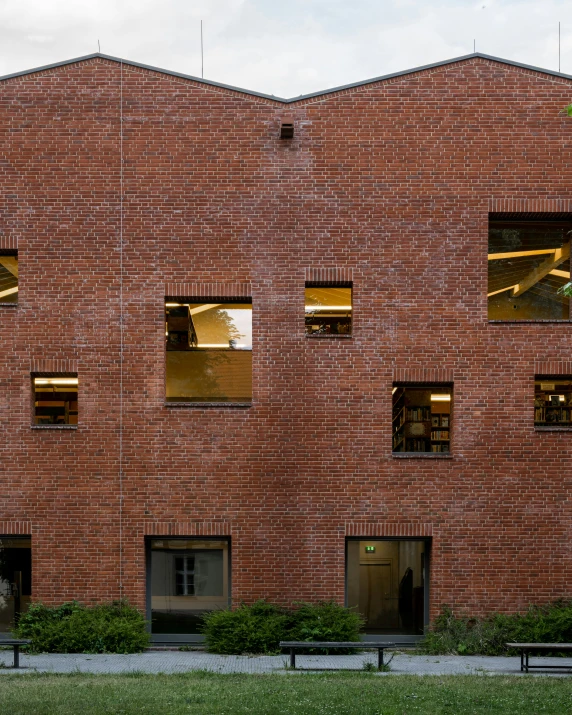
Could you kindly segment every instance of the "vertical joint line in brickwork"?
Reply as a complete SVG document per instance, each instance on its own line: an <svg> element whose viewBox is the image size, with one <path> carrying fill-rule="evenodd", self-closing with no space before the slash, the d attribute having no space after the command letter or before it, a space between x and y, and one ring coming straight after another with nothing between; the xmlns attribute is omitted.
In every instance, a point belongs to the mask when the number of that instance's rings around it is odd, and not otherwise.
<svg viewBox="0 0 572 715"><path fill-rule="evenodd" d="M119 432L119 592L120 598L124 598L123 581L123 347L124 337L123 332L124 328L123 303L123 169L124 165L123 148L123 62L120 61L120 100L119 104L120 124L120 167L119 226L120 271L120 359Z"/></svg>

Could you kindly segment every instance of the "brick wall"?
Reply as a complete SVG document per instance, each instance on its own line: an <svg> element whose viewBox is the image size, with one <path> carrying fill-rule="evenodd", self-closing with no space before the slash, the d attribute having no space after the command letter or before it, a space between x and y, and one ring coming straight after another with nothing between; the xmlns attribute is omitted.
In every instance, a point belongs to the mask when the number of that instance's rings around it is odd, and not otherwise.
<svg viewBox="0 0 572 715"><path fill-rule="evenodd" d="M19 305L0 307L0 427L2 454L0 525L5 533L32 533L34 597L52 603L75 597L88 602L125 596L143 608L145 600L144 536L155 534L231 536L233 599L344 599L344 544L346 535L432 537L431 614L446 604L471 611L513 610L571 593L570 437L565 433L537 433L533 427L533 380L538 365L550 365L549 374L570 373L571 324L488 324L486 303L488 211L569 211L570 121L558 111L570 102L570 80L477 58L292 103L287 109L296 126L293 141L277 139L284 107L281 103L98 58L0 82L0 248L19 248ZM253 405L250 409L164 408L164 297L175 285L227 296L248 285L253 301ZM395 459L391 452L391 389L393 381L439 380L454 383L454 447L450 459ZM316 274L353 277L354 321L351 340L311 340L304 337L304 282ZM30 373L39 366L62 364L80 376L78 430L31 430Z"/></svg>

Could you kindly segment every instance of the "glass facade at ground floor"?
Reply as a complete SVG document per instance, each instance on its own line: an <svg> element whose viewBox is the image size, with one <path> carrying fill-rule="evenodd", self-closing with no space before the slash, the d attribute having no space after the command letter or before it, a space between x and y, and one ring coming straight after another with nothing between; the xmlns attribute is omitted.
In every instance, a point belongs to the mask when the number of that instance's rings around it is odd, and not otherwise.
<svg viewBox="0 0 572 715"><path fill-rule="evenodd" d="M30 537L24 536L0 536L0 633L6 633L12 629L20 614L27 610L31 597L32 578L31 541Z"/></svg>
<svg viewBox="0 0 572 715"><path fill-rule="evenodd" d="M345 570L341 568L344 559L343 542L340 546L340 582L345 573L345 601L347 606L359 612L363 617L365 633L374 636L421 636L428 621L429 593L429 562L430 540L418 539L355 538L347 538L345 545ZM231 580L231 543L229 538L179 537L148 537L146 541L146 575L147 615L153 640L161 642L199 640L201 619L206 612L230 606ZM32 588L32 538L25 536L0 536L0 633L11 631L20 613L25 612L31 600Z"/></svg>

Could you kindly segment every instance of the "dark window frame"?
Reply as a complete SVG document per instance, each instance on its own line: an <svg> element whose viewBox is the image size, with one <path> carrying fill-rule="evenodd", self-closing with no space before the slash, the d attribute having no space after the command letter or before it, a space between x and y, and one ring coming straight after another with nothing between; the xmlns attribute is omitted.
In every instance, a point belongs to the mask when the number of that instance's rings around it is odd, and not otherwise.
<svg viewBox="0 0 572 715"><path fill-rule="evenodd" d="M308 322L306 315L306 305L304 301L304 333L306 338L313 339L321 339L325 338L334 339L351 339L355 333L354 296L354 281L305 281L304 288L304 298L308 288L327 288L331 289L340 288L351 289L351 313L349 323L349 332L307 332Z"/></svg>

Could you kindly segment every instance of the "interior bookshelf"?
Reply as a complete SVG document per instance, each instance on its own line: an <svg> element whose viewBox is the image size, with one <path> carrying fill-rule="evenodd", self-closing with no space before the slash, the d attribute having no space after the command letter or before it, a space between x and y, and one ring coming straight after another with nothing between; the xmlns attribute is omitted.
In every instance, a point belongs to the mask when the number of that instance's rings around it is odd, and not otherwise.
<svg viewBox="0 0 572 715"><path fill-rule="evenodd" d="M536 378L535 383L534 412L534 426L551 426L572 427L572 379L568 377L559 377L555 378Z"/></svg>
<svg viewBox="0 0 572 715"><path fill-rule="evenodd" d="M415 453L419 452L446 453L450 452L451 428L451 388L435 387L394 387L393 398L392 434L393 452Z"/></svg>

